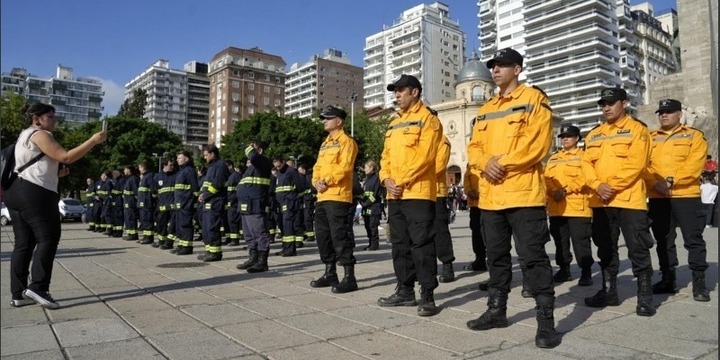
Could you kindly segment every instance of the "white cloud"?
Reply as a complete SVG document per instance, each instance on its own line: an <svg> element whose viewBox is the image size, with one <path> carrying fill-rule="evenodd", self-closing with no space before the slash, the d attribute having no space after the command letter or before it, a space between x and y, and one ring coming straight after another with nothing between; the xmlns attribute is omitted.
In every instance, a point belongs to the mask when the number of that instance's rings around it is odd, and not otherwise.
<svg viewBox="0 0 720 360"><path fill-rule="evenodd" d="M109 79L104 79L97 77L90 77L102 82L102 87L104 94L102 104L104 108L102 112L104 116L115 116L124 101L125 95L125 90L124 86L120 85Z"/></svg>

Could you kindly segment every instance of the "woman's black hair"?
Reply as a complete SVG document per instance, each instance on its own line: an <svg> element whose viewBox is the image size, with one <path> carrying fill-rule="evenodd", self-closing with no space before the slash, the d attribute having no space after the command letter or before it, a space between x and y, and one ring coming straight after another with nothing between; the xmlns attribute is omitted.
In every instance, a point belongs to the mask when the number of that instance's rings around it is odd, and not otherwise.
<svg viewBox="0 0 720 360"><path fill-rule="evenodd" d="M24 105L21 111L25 119L25 126L29 126L32 125L32 120L33 116L42 116L50 112L55 112L55 108L51 105L46 104L42 103L34 103L32 104L28 104Z"/></svg>

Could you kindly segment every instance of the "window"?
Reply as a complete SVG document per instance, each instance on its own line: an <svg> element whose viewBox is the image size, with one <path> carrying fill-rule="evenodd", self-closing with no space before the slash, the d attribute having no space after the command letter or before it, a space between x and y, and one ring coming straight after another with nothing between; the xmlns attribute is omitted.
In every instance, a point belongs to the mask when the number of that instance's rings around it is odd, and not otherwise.
<svg viewBox="0 0 720 360"><path fill-rule="evenodd" d="M270 99L267 97L263 97L263 104L267 106L268 105L270 104Z"/></svg>
<svg viewBox="0 0 720 360"><path fill-rule="evenodd" d="M248 106L248 115L250 115L254 114L255 110L254 107L250 106L249 108Z"/></svg>
<svg viewBox="0 0 720 360"><path fill-rule="evenodd" d="M264 80L266 81L270 81L270 76L266 74L265 76L264 74Z"/></svg>
<svg viewBox="0 0 720 360"><path fill-rule="evenodd" d="M269 93L270 91L270 87L267 85L266 84L263 88L263 92L265 93Z"/></svg>
<svg viewBox="0 0 720 360"><path fill-rule="evenodd" d="M277 95L281 94L281 89L279 88L275 88L275 94Z"/></svg>
<svg viewBox="0 0 720 360"><path fill-rule="evenodd" d="M237 93L233 92L232 95L232 101L234 102L238 102L240 97L239 93Z"/></svg>
<svg viewBox="0 0 720 360"><path fill-rule="evenodd" d="M248 71L248 76L249 78L254 79L255 77L255 76L254 72L250 71L249 73Z"/></svg>
<svg viewBox="0 0 720 360"><path fill-rule="evenodd" d="M255 84L253 83L248 83L248 90L254 90L255 88Z"/></svg>
<svg viewBox="0 0 720 360"><path fill-rule="evenodd" d="M253 95L249 95L248 97L248 101L250 104L254 104L255 102L255 96Z"/></svg>
<svg viewBox="0 0 720 360"><path fill-rule="evenodd" d="M239 88L240 86L240 82L236 80L233 80L232 83L232 87L235 88Z"/></svg>

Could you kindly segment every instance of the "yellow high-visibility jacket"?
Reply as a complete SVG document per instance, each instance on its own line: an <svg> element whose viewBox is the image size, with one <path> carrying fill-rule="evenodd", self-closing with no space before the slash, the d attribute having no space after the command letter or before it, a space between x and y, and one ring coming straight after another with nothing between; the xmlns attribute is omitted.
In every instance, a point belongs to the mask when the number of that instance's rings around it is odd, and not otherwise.
<svg viewBox="0 0 720 360"><path fill-rule="evenodd" d="M542 175L543 170L541 161L548 153L552 140L552 113L547 96L541 90L521 84L510 95L502 97L496 95L480 108L473 129L472 139L468 145L468 161L470 166L481 174L492 157L499 156L498 161L506 170L506 176L500 183L494 184L481 175L479 181L479 208L486 210L499 210L518 207L545 206L545 184Z"/></svg>
<svg viewBox="0 0 720 360"><path fill-rule="evenodd" d="M668 132L659 129L650 133L651 143L650 161L644 174L649 198L664 198L664 195L656 191L654 187L658 180L666 180L670 177L674 178L670 197L675 198L700 197L700 184L699 179L704 168L708 146L703 134L700 130L685 125L681 125Z"/></svg>
<svg viewBox="0 0 720 360"><path fill-rule="evenodd" d="M645 183L642 178L642 172L646 169L649 157L649 133L645 124L630 116L626 115L611 125L604 122L591 130L585 138L585 152L582 162L582 170L587 184L593 191L590 198L590 207L601 207L605 206L632 209L647 210L646 193ZM606 183L617 192L607 203L603 201L597 194L597 189L602 183Z"/></svg>
<svg viewBox="0 0 720 360"><path fill-rule="evenodd" d="M404 187L404 191L400 199L436 200L437 188L435 158L442 135L442 126L434 111L426 107L422 101L418 101L390 123L386 132L381 161L380 179L382 184L388 179L393 179L397 186ZM388 192L387 196L388 200L398 199Z"/></svg>
<svg viewBox="0 0 720 360"><path fill-rule="evenodd" d="M561 149L556 152L549 158L545 167L544 176L547 188L547 211L549 216L586 217L592 217L592 211L589 205L589 201L590 191L582 174L581 166L582 158L584 151L578 148L567 150ZM565 190L565 197L559 201L554 200L553 195L556 190Z"/></svg>
<svg viewBox="0 0 720 360"><path fill-rule="evenodd" d="M317 181L322 180L326 182L328 187L325 192L317 194L317 202L327 201L331 200L349 203L353 203L353 171L355 159L357 155L358 149L356 142L343 131L345 130L340 130L335 137L327 136L320 149L316 163L313 169L312 182L313 186Z"/></svg>
<svg viewBox="0 0 720 360"><path fill-rule="evenodd" d="M437 197L447 197L449 189L447 182L447 166L449 161L451 146L450 142L445 135L442 135L441 141L439 145L435 160L437 188Z"/></svg>

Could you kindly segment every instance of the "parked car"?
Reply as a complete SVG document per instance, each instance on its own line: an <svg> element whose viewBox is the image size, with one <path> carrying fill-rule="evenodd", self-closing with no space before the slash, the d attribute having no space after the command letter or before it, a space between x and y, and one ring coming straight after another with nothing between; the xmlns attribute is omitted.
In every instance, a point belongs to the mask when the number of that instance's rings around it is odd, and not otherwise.
<svg viewBox="0 0 720 360"><path fill-rule="evenodd" d="M70 198L65 198L60 200L59 199L58 207L61 221L71 219L77 221L81 221L85 209L82 203L78 200Z"/></svg>
<svg viewBox="0 0 720 360"><path fill-rule="evenodd" d="M0 220L0 225L6 225L10 223L11 222L11 218L8 210L4 203L1 203Z"/></svg>

